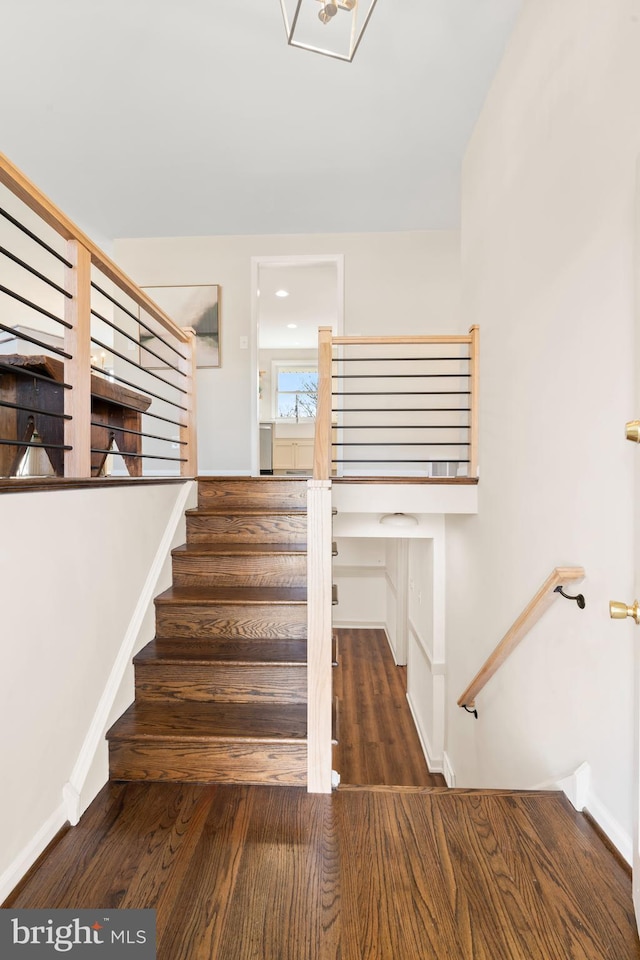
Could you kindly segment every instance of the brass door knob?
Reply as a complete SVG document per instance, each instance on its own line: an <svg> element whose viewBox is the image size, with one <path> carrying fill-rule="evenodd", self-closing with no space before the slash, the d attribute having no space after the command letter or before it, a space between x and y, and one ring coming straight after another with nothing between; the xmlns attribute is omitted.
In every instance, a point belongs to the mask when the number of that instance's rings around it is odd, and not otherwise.
<svg viewBox="0 0 640 960"><path fill-rule="evenodd" d="M634 600L633 606L628 606L625 602L610 601L609 606L610 617L613 619L625 619L629 617L633 618L637 624L640 623L640 605L637 600Z"/></svg>
<svg viewBox="0 0 640 960"><path fill-rule="evenodd" d="M637 420L626 422L626 439L633 442L640 443L640 421Z"/></svg>

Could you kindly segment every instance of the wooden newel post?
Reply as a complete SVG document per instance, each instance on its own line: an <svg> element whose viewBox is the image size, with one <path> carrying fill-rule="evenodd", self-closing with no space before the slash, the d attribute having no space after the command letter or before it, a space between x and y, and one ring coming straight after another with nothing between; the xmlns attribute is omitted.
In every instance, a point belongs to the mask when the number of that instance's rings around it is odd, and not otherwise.
<svg viewBox="0 0 640 960"><path fill-rule="evenodd" d="M72 266L65 268L65 288L72 298L65 298L65 320L72 326L65 330L64 349L72 358L64 361L64 380L72 389L64 391L64 412L73 418L64 422L64 443L73 447L64 454L64 476L72 478L91 478L91 284L91 255L88 249L76 240L68 240L66 255Z"/></svg>
<svg viewBox="0 0 640 960"><path fill-rule="evenodd" d="M185 332L189 333L189 340L185 347L186 360L180 362L180 366L184 365L184 371L186 375L185 387L187 391L186 403L187 411L185 415L186 423L180 430L180 439L186 442L186 446L181 446L181 456L187 457L185 461L181 463L181 476L195 477L197 473L197 449L196 398L197 391L196 368L196 331L192 328L186 328Z"/></svg>
<svg viewBox="0 0 640 960"><path fill-rule="evenodd" d="M469 334L470 338L470 402L470 420L469 477L477 478L479 472L478 451L478 442L479 420L478 414L479 398L479 327L475 325L470 328Z"/></svg>
<svg viewBox="0 0 640 960"><path fill-rule="evenodd" d="M329 479L331 475L331 415L332 327L320 327L318 343L318 394L314 451L314 479L321 480Z"/></svg>

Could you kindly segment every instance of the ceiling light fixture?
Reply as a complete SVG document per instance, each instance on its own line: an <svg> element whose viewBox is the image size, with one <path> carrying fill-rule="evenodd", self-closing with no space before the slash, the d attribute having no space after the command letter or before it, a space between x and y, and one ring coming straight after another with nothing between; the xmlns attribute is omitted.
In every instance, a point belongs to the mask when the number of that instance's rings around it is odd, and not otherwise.
<svg viewBox="0 0 640 960"><path fill-rule="evenodd" d="M388 514L381 516L379 523L386 526L390 526L400 528L409 528L418 525L418 520L414 515L397 512L392 514Z"/></svg>
<svg viewBox="0 0 640 960"><path fill-rule="evenodd" d="M289 45L349 62L353 60L371 16L377 0L280 0Z"/></svg>
<svg viewBox="0 0 640 960"><path fill-rule="evenodd" d="M290 323L286 325L288 329L297 329L297 324L295 323Z"/></svg>
<svg viewBox="0 0 640 960"><path fill-rule="evenodd" d="M276 291L275 295L280 298L285 298L289 296L289 292L283 289L281 289Z"/></svg>

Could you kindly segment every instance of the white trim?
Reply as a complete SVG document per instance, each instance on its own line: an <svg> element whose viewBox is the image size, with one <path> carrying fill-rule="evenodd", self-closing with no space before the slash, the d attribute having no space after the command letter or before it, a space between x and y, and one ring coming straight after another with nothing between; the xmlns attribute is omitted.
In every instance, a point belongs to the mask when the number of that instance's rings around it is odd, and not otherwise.
<svg viewBox="0 0 640 960"><path fill-rule="evenodd" d="M259 476L259 393L258 388L259 374L258 351L259 329L259 299L257 293L260 266L289 266L310 265L322 263L336 263L336 327L337 335L344 334L344 254L339 254L324 254L261 256L251 258L251 332L250 343L251 353L250 357L251 371L251 408L254 412L250 424L250 475Z"/></svg>
<svg viewBox="0 0 640 960"><path fill-rule="evenodd" d="M430 667L433 673L433 666L436 661L434 660L433 653L428 649L426 641L424 640L414 623L410 615L408 618L408 631L415 639L418 646L426 657Z"/></svg>
<svg viewBox="0 0 640 960"><path fill-rule="evenodd" d="M386 625L384 622L376 621L352 620L339 620L335 617L333 620L333 626L337 628L352 629L382 629L386 632Z"/></svg>
<svg viewBox="0 0 640 960"><path fill-rule="evenodd" d="M539 790L558 790L564 792L570 802L577 811L588 813L627 862L631 865L633 857L633 847L632 838L591 790L591 769L588 763L584 762L571 774L541 783L530 789Z"/></svg>
<svg viewBox="0 0 640 960"><path fill-rule="evenodd" d="M449 788L455 788L456 784L456 779L449 755L448 755L446 751L443 754L443 774L446 783Z"/></svg>
<svg viewBox="0 0 640 960"><path fill-rule="evenodd" d="M50 816L31 840L23 849L0 877L0 903L4 902L27 872L52 840L67 821L67 815L65 805L61 804Z"/></svg>
<svg viewBox="0 0 640 960"><path fill-rule="evenodd" d="M105 732L111 711L126 671L130 665L138 635L157 591L157 585L173 543L177 528L184 514L186 504L193 488L193 482L187 482L180 490L137 602L106 684L68 782L64 789L64 797L70 803L72 816L85 810L93 798L83 798L82 793L88 775ZM77 794L77 811L74 807L74 798Z"/></svg>
<svg viewBox="0 0 640 960"><path fill-rule="evenodd" d="M535 786L534 790L558 790L564 792L574 808L579 812L583 811L587 805L590 790L591 770L590 765L585 762L568 775L544 782Z"/></svg>
<svg viewBox="0 0 640 960"><path fill-rule="evenodd" d="M593 819L603 831L625 860L631 865L633 860L633 847L632 838L595 795L590 791L585 810Z"/></svg>
<svg viewBox="0 0 640 960"><path fill-rule="evenodd" d="M406 698L411 712L428 768L431 773L444 773L444 756L439 758L435 757L427 736L421 727L410 693L407 691Z"/></svg>
<svg viewBox="0 0 640 960"><path fill-rule="evenodd" d="M63 801L69 823L73 826L77 825L80 819L81 813L81 798L80 793L76 787L68 781L63 788Z"/></svg>

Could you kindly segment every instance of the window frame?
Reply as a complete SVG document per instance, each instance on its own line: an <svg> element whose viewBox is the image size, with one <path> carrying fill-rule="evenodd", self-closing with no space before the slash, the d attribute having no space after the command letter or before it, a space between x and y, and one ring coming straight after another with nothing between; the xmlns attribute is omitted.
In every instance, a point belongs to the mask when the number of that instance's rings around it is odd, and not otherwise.
<svg viewBox="0 0 640 960"><path fill-rule="evenodd" d="M292 360L281 360L273 359L272 364L272 416L274 421L281 423L314 423L317 415L309 416L288 417L280 416L278 412L280 395L287 395L310 394L310 391L299 390L291 391L279 391L279 376L281 372L293 372L313 374L318 375L318 365L317 361L307 359L298 361Z"/></svg>

